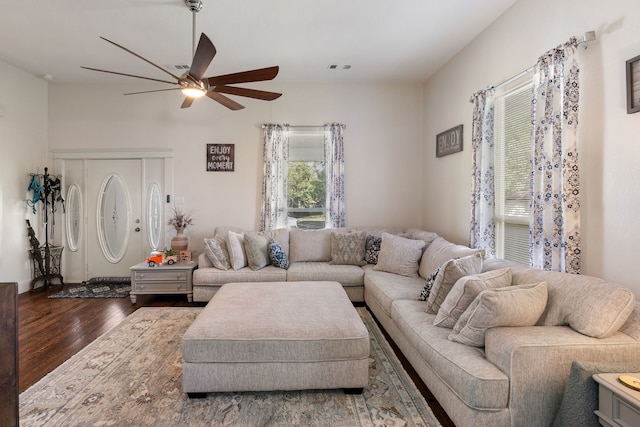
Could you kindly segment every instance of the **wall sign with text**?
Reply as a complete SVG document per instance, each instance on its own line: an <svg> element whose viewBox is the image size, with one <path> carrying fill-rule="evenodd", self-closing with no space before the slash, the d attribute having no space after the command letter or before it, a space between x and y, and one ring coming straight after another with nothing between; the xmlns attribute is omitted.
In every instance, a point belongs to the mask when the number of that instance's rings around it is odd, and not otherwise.
<svg viewBox="0 0 640 427"><path fill-rule="evenodd" d="M462 124L438 134L436 137L436 157L440 157L459 152L463 150L463 126Z"/></svg>
<svg viewBox="0 0 640 427"><path fill-rule="evenodd" d="M209 171L233 172L235 165L235 144L207 144L206 159L206 170Z"/></svg>

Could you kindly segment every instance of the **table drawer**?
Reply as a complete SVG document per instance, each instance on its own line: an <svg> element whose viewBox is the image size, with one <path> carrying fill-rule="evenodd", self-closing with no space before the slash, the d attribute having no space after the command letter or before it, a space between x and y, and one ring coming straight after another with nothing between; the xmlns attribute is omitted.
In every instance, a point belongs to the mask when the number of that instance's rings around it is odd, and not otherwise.
<svg viewBox="0 0 640 427"><path fill-rule="evenodd" d="M143 281L154 281L152 282L161 281L186 281L187 277L187 272L178 270L179 271L172 271L169 270L165 271L134 271L134 279L136 282Z"/></svg>
<svg viewBox="0 0 640 427"><path fill-rule="evenodd" d="M136 282L133 287L132 292L167 292L178 291L176 292L188 291L188 287L186 282Z"/></svg>

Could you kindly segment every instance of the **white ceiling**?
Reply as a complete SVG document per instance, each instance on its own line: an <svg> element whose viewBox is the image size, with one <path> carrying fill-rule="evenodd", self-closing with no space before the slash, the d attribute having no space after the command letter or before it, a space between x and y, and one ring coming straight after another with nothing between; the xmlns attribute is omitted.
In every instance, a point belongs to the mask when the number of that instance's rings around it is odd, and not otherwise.
<svg viewBox="0 0 640 427"><path fill-rule="evenodd" d="M218 53L205 75L210 76L276 65L281 67L276 81L286 82L423 82L515 2L515 0L203 0L203 9L196 15L197 33L205 32L216 46ZM167 78L162 72L99 38L103 36L125 46L161 66L190 64L192 51L192 14L182 0L0 0L0 59L37 76L53 75L53 83L131 82L131 78L109 75L81 69L81 65L158 78ZM329 63L338 65L337 70L328 70ZM341 69L346 64L353 66L349 71Z"/></svg>

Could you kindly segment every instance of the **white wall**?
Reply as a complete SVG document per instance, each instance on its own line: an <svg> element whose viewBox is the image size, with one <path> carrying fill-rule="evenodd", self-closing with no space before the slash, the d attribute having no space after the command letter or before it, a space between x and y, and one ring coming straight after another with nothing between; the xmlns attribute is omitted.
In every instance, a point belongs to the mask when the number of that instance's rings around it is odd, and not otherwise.
<svg viewBox="0 0 640 427"><path fill-rule="evenodd" d="M31 278L28 251L30 249L25 220L29 218L40 240L44 244L44 233L38 216L33 215L26 205L26 199L32 195L26 191L30 180L29 173L43 173L47 156L47 83L1 61L0 62L0 254L0 282L18 282L20 292L28 291Z"/></svg>
<svg viewBox="0 0 640 427"><path fill-rule="evenodd" d="M49 92L49 138L51 150L67 149L171 147L174 151L174 197L184 197L183 211L194 209L196 228L191 232L190 249L202 249L202 237L211 235L214 228L223 224L255 229L259 222L262 169L262 124L271 122L295 125L319 125L333 121L347 124L345 135L347 225L382 225L417 226L420 221L420 155L422 136L422 103L421 84L403 84L338 85L332 84L285 84L274 81L250 86L284 93L282 97L271 102L238 98L247 108L233 112L206 98L197 100L190 109L180 110L181 97L176 91L123 97L124 92L145 89L141 84L84 86L51 84ZM235 143L236 172L205 172L205 151L207 143Z"/></svg>
<svg viewBox="0 0 640 427"><path fill-rule="evenodd" d="M575 36L582 37L585 31L596 30L597 41L590 43L586 50L580 49L581 79L580 143L583 273L602 277L629 286L640 298L640 285L635 268L640 227L637 217L640 207L640 114L626 115L625 80L625 61L640 54L640 34L637 29L640 18L640 2L633 0L520 0L424 85L424 134L422 226L460 243L468 243L470 214L471 168L471 151L470 147L472 106L468 100L473 93L491 84L497 84L533 65L541 54ZM460 123L464 124L464 152L435 159L435 134Z"/></svg>

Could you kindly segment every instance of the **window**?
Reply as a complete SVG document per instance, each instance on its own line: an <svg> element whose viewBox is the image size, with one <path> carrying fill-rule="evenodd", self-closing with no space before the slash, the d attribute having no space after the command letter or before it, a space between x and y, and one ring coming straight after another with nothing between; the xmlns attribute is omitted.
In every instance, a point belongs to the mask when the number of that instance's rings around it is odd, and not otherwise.
<svg viewBox="0 0 640 427"><path fill-rule="evenodd" d="M289 133L289 152L287 202L287 217L288 226L306 229L321 229L325 227L327 213L326 192L326 176L324 131L323 127L315 128L299 128L291 127Z"/></svg>
<svg viewBox="0 0 640 427"><path fill-rule="evenodd" d="M531 195L530 184L531 180L532 126L531 112L532 92L532 73L528 73L506 86L500 93L496 93L494 130L495 140L495 223L496 257L530 265L530 231Z"/></svg>

